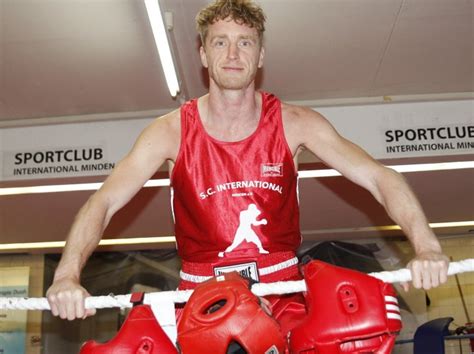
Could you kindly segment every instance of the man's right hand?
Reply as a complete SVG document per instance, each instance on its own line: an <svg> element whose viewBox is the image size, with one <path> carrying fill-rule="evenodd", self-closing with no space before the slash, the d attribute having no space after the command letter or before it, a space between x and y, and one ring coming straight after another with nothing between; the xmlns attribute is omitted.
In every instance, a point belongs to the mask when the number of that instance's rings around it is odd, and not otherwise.
<svg viewBox="0 0 474 354"><path fill-rule="evenodd" d="M82 287L78 281L68 278L56 279L47 291L46 296L50 305L52 314L63 319L72 320L78 318L83 319L96 313L96 309L85 309L85 298L90 296L86 289Z"/></svg>

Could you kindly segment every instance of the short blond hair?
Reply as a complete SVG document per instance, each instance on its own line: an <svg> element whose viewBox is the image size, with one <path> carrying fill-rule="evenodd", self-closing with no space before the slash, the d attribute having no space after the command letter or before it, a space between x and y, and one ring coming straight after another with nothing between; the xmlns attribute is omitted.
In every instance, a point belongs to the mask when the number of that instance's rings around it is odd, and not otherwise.
<svg viewBox="0 0 474 354"><path fill-rule="evenodd" d="M202 43L205 44L208 31L208 26L220 20L223 20L229 18L239 24L244 24L257 30L260 44L262 44L265 28L264 24L266 19L263 9L251 0L216 0L215 2L210 4L204 8L197 14L196 19L197 29L200 35Z"/></svg>

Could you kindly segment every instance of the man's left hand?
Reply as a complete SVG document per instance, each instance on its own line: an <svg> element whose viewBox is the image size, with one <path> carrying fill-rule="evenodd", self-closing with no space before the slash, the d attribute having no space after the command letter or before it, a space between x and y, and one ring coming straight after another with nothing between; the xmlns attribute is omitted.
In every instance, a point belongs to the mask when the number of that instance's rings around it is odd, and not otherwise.
<svg viewBox="0 0 474 354"><path fill-rule="evenodd" d="M422 288L426 290L440 285L447 281L447 274L449 263L449 258L441 252L426 252L418 255L408 263L407 267L411 272L413 286L418 289ZM407 291L409 287L408 283L404 283L402 287Z"/></svg>

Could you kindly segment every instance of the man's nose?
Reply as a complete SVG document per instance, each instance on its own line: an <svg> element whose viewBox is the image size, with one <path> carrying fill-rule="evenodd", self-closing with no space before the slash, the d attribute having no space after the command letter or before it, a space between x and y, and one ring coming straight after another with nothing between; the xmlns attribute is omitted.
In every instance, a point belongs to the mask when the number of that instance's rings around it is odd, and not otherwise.
<svg viewBox="0 0 474 354"><path fill-rule="evenodd" d="M228 52L227 55L229 59L237 59L239 55L239 49L237 44L235 43L231 43L228 48Z"/></svg>

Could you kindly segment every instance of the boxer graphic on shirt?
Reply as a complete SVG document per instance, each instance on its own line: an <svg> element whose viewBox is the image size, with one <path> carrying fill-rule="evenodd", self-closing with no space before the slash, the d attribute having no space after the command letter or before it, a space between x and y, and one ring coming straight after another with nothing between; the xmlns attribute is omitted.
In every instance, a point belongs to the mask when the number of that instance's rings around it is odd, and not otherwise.
<svg viewBox="0 0 474 354"><path fill-rule="evenodd" d="M239 225L236 231L232 244L226 248L225 252L219 252L218 256L223 257L225 253L231 252L239 245L244 241L250 242L255 244L259 248L259 253L264 254L268 254L269 252L263 248L262 244L258 236L252 228L252 226L267 225L267 219L257 220L257 219L261 212L253 202L248 208L240 212L239 219Z"/></svg>

